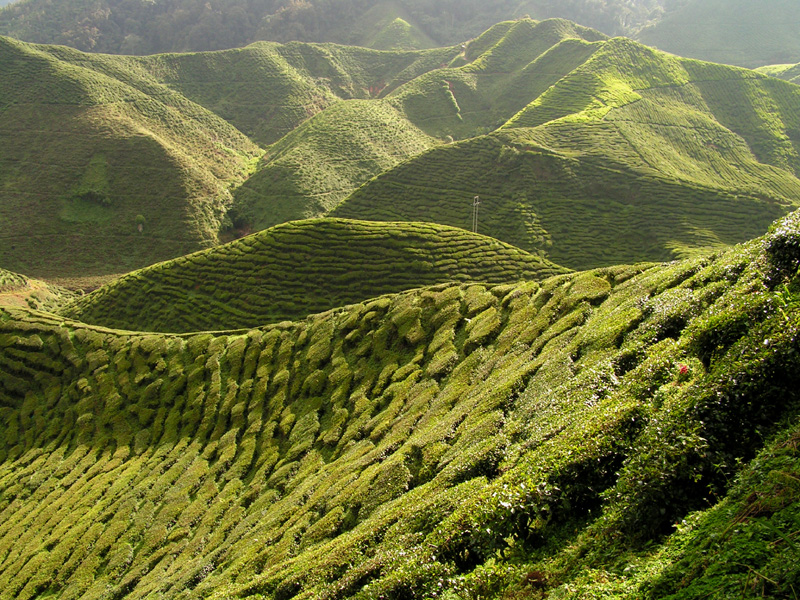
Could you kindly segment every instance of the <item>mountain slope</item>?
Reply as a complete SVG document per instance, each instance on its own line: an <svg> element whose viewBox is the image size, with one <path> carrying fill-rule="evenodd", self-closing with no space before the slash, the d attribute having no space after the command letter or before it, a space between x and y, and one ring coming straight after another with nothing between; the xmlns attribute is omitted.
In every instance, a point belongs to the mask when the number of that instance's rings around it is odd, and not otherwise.
<svg viewBox="0 0 800 600"><path fill-rule="evenodd" d="M421 286L456 281L507 283L528 279L535 280L566 271L560 267L495 240L445 226L408 223L378 223L326 219L288 223L221 246L129 274L67 306L63 314L88 323L122 329L179 332L244 328L292 319L384 294Z"/></svg>
<svg viewBox="0 0 800 600"><path fill-rule="evenodd" d="M4 82L0 93L0 165L2 192L0 216L4 225L0 247L0 263L13 270L39 276L99 275L116 273L216 243L218 226L230 200L229 186L243 180L250 160L258 153L256 146L226 122L167 88L146 80L135 86L92 69L62 60L56 54L70 54L75 60L84 56L74 50L32 46L0 37L0 77Z"/></svg>
<svg viewBox="0 0 800 600"><path fill-rule="evenodd" d="M0 597L233 598L290 598L535 597L702 598L710 592L789 597L800 576L793 539L799 526L798 375L800 230L796 213L764 238L714 256L659 266L617 267L510 286L446 285L380 298L305 319L244 332L174 336L104 330L25 309L0 309L0 550Z"/></svg>
<svg viewBox="0 0 800 600"><path fill-rule="evenodd" d="M672 57L623 38L589 43L566 38L522 70L533 83L544 78L537 97L512 116L501 129L489 135L430 150L366 183L332 213L338 217L370 219L430 221L465 227L470 223L472 197L481 196L480 231L574 269L639 260L667 260L691 254L704 247L728 245L762 233L773 219L797 205L800 194L800 88L740 69ZM570 58L558 62L566 72L547 69L542 76L537 67L551 55ZM482 57L457 70L463 73L480 65ZM402 98L415 81L389 95ZM453 97L459 101L462 89L455 85Z"/></svg>

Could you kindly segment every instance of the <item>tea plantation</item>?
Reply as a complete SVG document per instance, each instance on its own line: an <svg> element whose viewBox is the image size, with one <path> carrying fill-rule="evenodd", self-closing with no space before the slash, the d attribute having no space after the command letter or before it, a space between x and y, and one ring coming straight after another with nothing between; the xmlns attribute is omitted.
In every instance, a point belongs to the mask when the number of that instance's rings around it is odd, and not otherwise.
<svg viewBox="0 0 800 600"><path fill-rule="evenodd" d="M450 283L383 296L304 318L249 330L173 335L105 329L22 307L0 311L0 598L270 598L274 599L529 598L790 598L800 586L797 535L800 530L799 435L800 217L795 212L760 239L714 254L673 263L610 267L514 284ZM242 254L264 236L226 247L229 254ZM183 260L201 262L212 256L203 253Z"/></svg>
<svg viewBox="0 0 800 600"><path fill-rule="evenodd" d="M322 219L287 223L222 246L160 264L127 275L68 305L62 314L92 324L121 329L176 332L253 327L279 321L301 319L311 314L380 295L438 283L475 281L499 283L539 280L568 270L496 240L455 228L425 223L385 223Z"/></svg>
<svg viewBox="0 0 800 600"><path fill-rule="evenodd" d="M765 231L771 221L798 204L800 188L800 88L754 72L666 55L624 38L592 42L567 37L525 69L535 82L535 63L555 58L566 69L544 83L539 96L524 105L497 131L426 152L378 176L353 193L331 214L347 218L430 221L468 228L471 214L463 198L481 197L480 231L529 251L543 253L554 262L578 269L638 260L667 260L690 256L705 248L724 246L749 239ZM484 58L493 54L481 48L482 56L457 70L463 74L479 68ZM417 84L416 80L389 95L386 100L407 103L405 88ZM471 97L455 82L453 97ZM496 95L508 106L511 87ZM509 28L495 48L512 34ZM481 90L482 77L473 86Z"/></svg>

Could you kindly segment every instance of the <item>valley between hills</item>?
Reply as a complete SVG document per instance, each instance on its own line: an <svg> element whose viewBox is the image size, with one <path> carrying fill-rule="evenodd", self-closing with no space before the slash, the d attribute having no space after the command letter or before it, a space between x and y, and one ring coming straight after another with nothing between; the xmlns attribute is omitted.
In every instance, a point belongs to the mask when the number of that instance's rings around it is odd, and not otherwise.
<svg viewBox="0 0 800 600"><path fill-rule="evenodd" d="M333 44L257 42L240 49L141 56L98 54L0 37L0 570L0 599L343 599L794 598L800 590L800 209L800 96L795 65L774 65L753 70L680 57L560 19L500 21L467 43L422 50L380 50Z"/></svg>

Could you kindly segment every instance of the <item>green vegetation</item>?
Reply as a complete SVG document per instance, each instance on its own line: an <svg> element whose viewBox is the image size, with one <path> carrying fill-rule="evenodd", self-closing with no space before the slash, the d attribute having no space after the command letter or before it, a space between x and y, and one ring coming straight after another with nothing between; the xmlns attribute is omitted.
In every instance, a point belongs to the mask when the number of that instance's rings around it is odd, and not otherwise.
<svg viewBox="0 0 800 600"><path fill-rule="evenodd" d="M228 222L233 190L253 172L262 150L240 132L263 144L274 142L315 114L343 98L369 97L369 86L394 85L455 57L459 49L388 53L330 46L259 44L243 50L197 55L168 55L140 58L85 54L68 48L35 46L0 37L0 78L9 84L0 89L0 136L13 142L0 146L3 199L0 210L3 226L0 265L39 277L93 277L121 273L219 243L218 232ZM430 145L428 140L388 107L377 104L361 111L364 123L354 123L350 129L363 137L340 143L330 137L343 131L299 136L299 149L284 151L283 163L269 164L269 174L311 154L329 161L307 180L299 173L301 191L311 197L342 197L369 177ZM338 157L330 154L351 149L353 160L348 171L336 172L330 188L320 189ZM316 214L313 210L297 210L282 220ZM355 110L333 107L335 117ZM257 177L250 188L260 189Z"/></svg>
<svg viewBox="0 0 800 600"><path fill-rule="evenodd" d="M386 99L404 108L410 119L432 134L454 133L457 138L497 117L508 121L495 132L431 150L369 181L331 214L347 218L428 221L469 228L473 196L481 196L479 231L576 269L641 260L667 260L690 256L707 247L721 247L760 235L771 221L798 204L800 196L800 88L744 70L669 56L623 38L597 42L570 36L580 33L559 20L540 23L520 22L499 25L467 47L468 65L424 75L392 92ZM532 52L535 42L563 40ZM513 47L526 49L514 55Z"/></svg>
<svg viewBox="0 0 800 600"><path fill-rule="evenodd" d="M28 307L33 309L54 312L75 298L75 294L64 288L41 281L31 279L22 275L5 270L0 268L0 305L7 306L17 306Z"/></svg>
<svg viewBox="0 0 800 600"><path fill-rule="evenodd" d="M789 81L796 84L800 84L800 64L787 64L785 65L772 65L761 67L756 70L761 73Z"/></svg>
<svg viewBox="0 0 800 600"><path fill-rule="evenodd" d="M335 219L290 222L210 250L183 257L126 275L67 306L62 314L88 323L121 329L174 332L246 328L287 320L296 320L311 314L380 295L437 283L474 281L504 283L542 279L566 270L501 242L454 228L431 224L358 222Z"/></svg>
<svg viewBox="0 0 800 600"><path fill-rule="evenodd" d="M800 496L800 380L800 213L793 213L761 239L708 256L662 265L617 266L516 284L445 284L384 296L303 319L245 331L174 335L113 331L18 307L0 311L0 598L204 598L338 599L621 598L792 597L800 585L797 556Z"/></svg>
<svg viewBox="0 0 800 600"><path fill-rule="evenodd" d="M0 145L2 183L0 265L39 277L114 274L217 243L217 230L231 198L228 186L242 181L258 148L228 123L138 71L126 68L124 76L115 77L113 71L129 64L109 57L92 57L67 48L39 47L0 37L0 137L7 142ZM147 219L139 231L138 214Z"/></svg>
<svg viewBox="0 0 800 600"><path fill-rule="evenodd" d="M270 148L258 171L236 190L233 205L229 213L232 230L258 230L291 220L325 216L361 184L388 169L438 144L436 140L425 134L409 122L401 112L382 100L351 100L337 103L305 122Z"/></svg>

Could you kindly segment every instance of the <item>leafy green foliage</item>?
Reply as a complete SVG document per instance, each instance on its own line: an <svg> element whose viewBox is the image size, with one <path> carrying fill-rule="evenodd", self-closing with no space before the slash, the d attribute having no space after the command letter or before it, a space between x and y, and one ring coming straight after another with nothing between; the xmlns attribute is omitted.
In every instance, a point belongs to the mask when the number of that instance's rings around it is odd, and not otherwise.
<svg viewBox="0 0 800 600"><path fill-rule="evenodd" d="M596 597L643 598L760 595L785 598L798 583L797 550L800 287L796 270L772 271L773 240L796 231L796 218L789 218L765 238L714 255L668 264L611 267L553 277L540 282L445 284L375 298L306 318L250 330L174 335L108 330L21 308L0 309L0 595L10 598L114 596L120 598L377 598Z"/></svg>
<svg viewBox="0 0 800 600"><path fill-rule="evenodd" d="M541 279L566 270L509 245L458 229L429 224L399 223L393 224L327 219L291 222L231 243L129 274L67 306L63 314L94 324L123 329L180 332L253 327L272 322L300 319L307 315L382 294L449 281L474 281L509 283L527 279ZM412 332L401 330L410 343L418 343Z"/></svg>

